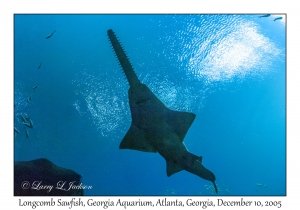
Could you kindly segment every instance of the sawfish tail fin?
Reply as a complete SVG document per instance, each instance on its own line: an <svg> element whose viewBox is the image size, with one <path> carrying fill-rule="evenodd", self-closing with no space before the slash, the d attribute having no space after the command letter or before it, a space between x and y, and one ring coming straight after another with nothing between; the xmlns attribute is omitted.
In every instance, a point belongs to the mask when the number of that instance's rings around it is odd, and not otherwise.
<svg viewBox="0 0 300 210"><path fill-rule="evenodd" d="M129 83L130 87L134 88L135 87L140 84L140 82L136 74L135 73L133 68L126 54L112 29L109 29L107 32L108 36L113 48L115 53L124 72Z"/></svg>
<svg viewBox="0 0 300 210"><path fill-rule="evenodd" d="M215 182L216 178L214 174L209 170L205 168L202 164L202 156L197 156L187 151L183 153L181 157L175 161L171 159L167 159L167 175L168 177L182 170L185 170L200 177L213 183L216 193L218 192L217 186L216 186Z"/></svg>
<svg viewBox="0 0 300 210"><path fill-rule="evenodd" d="M201 164L201 166L197 167L195 167L197 172L199 173L197 175L195 172L195 174L204 179L208 180L212 182L215 189L216 193L218 193L218 191L215 181L216 180L215 175L211 171L207 169Z"/></svg>
<svg viewBox="0 0 300 210"><path fill-rule="evenodd" d="M218 190L216 185L214 181L212 181L215 189L216 193L218 193Z"/></svg>
<svg viewBox="0 0 300 210"><path fill-rule="evenodd" d="M185 162L186 163L181 165L185 165L184 169L189 172L194 174L204 179L212 182L214 186L216 193L218 192L217 186L216 186L215 182L216 178L214 174L214 173L207 169L202 165L202 156L197 156L187 151L182 157L183 162Z"/></svg>
<svg viewBox="0 0 300 210"><path fill-rule="evenodd" d="M193 163L195 164L194 169L196 173L193 173L204 179L211 181L213 183L216 193L218 193L218 190L216 185L215 182L216 179L214 173L207 169L202 165L202 163L197 162Z"/></svg>

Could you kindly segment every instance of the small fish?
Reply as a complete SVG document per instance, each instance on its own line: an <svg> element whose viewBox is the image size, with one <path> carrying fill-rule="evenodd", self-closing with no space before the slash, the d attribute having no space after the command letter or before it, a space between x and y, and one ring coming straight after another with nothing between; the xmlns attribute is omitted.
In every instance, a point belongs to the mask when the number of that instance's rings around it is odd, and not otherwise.
<svg viewBox="0 0 300 210"><path fill-rule="evenodd" d="M20 131L15 127L14 126L14 131L15 133L19 133Z"/></svg>
<svg viewBox="0 0 300 210"><path fill-rule="evenodd" d="M41 62L40 65L36 68L39 69L40 69L40 68L42 64Z"/></svg>
<svg viewBox="0 0 300 210"><path fill-rule="evenodd" d="M39 87L40 86L34 86L33 89L35 89Z"/></svg>
<svg viewBox="0 0 300 210"><path fill-rule="evenodd" d="M27 129L25 127L26 133L26 137L29 138L29 133Z"/></svg>
<svg viewBox="0 0 300 210"><path fill-rule="evenodd" d="M279 18L275 18L274 21L279 20L283 19L281 18L283 17L277 17Z"/></svg>
<svg viewBox="0 0 300 210"><path fill-rule="evenodd" d="M46 36L46 39L50 38L56 31L55 29L50 35Z"/></svg>
<svg viewBox="0 0 300 210"><path fill-rule="evenodd" d="M270 15L271 14L267 14L265 15L259 16L260 18L265 17L269 17Z"/></svg>
<svg viewBox="0 0 300 210"><path fill-rule="evenodd" d="M31 127L32 129L33 127L33 123L31 119L29 119L29 124Z"/></svg>
<svg viewBox="0 0 300 210"><path fill-rule="evenodd" d="M26 122L23 122L24 125L28 127L30 127L30 124Z"/></svg>
<svg viewBox="0 0 300 210"><path fill-rule="evenodd" d="M30 123L24 122L22 123L29 128L33 128L33 127Z"/></svg>
<svg viewBox="0 0 300 210"><path fill-rule="evenodd" d="M29 122L30 121L30 117L26 114L25 116L26 120L26 122Z"/></svg>
<svg viewBox="0 0 300 210"><path fill-rule="evenodd" d="M26 123L27 121L24 115L23 117L23 114L20 114L21 120L22 118L23 123Z"/></svg>
<svg viewBox="0 0 300 210"><path fill-rule="evenodd" d="M263 186L263 184L257 183L256 182L256 186L261 186L259 187Z"/></svg>
<svg viewBox="0 0 300 210"><path fill-rule="evenodd" d="M32 98L32 93L27 99L27 101L26 99L27 103L31 103L30 102Z"/></svg>

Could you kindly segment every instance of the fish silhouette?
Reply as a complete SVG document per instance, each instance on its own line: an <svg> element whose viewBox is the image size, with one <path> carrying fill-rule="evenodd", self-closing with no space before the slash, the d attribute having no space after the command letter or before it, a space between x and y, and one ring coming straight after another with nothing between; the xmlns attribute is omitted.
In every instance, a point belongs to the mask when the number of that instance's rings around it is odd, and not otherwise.
<svg viewBox="0 0 300 210"><path fill-rule="evenodd" d="M140 82L125 52L113 31L110 28L107 33L115 53L124 72L128 81L130 87L128 91L130 111L132 119L131 126L120 144L120 149L129 149L147 152L159 153L166 161L167 165L167 175L168 177L180 171L185 170L202 178L212 182L217 194L217 188L215 182L216 179L214 174L202 165L202 156L197 156L189 152L186 148L183 142L185 136L187 132L194 120L196 115L192 113L186 112L175 111L168 108L160 101L146 85Z"/></svg>

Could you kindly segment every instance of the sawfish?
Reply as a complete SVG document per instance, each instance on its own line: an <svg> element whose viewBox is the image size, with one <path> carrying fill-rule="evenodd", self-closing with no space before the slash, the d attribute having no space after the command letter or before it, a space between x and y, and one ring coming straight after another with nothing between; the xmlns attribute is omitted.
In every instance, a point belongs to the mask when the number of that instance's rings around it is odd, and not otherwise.
<svg viewBox="0 0 300 210"><path fill-rule="evenodd" d="M167 166L167 176L169 177L174 174L183 170L187 171L213 183L216 193L218 192L215 182L216 179L214 174L203 166L202 161L202 156L195 155L189 152L183 142L185 136L196 116L194 113L175 111L168 108L158 98L146 85L140 82L125 52L113 30L109 29L107 32L110 42L128 81L129 85L128 95L129 99L129 104L132 120L130 128L122 140L119 147L121 149L128 149L149 152L158 153L166 160Z"/></svg>

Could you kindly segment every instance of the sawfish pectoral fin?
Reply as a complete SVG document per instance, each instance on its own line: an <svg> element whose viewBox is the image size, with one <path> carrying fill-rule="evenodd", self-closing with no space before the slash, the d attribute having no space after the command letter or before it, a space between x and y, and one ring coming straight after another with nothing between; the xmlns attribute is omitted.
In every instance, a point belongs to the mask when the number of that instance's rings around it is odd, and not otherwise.
<svg viewBox="0 0 300 210"><path fill-rule="evenodd" d="M174 111L169 109L167 118L169 125L171 125L174 131L178 136L183 143L183 141L185 136L190 127L194 120L196 116L196 115L192 113L186 112Z"/></svg>
<svg viewBox="0 0 300 210"><path fill-rule="evenodd" d="M141 151L146 152L158 152L150 145L145 137L144 131L140 129L132 124L130 128L125 136L121 142L119 148L122 149L129 149Z"/></svg>
<svg viewBox="0 0 300 210"><path fill-rule="evenodd" d="M167 161L167 176L169 177L174 174L181 171L182 170L184 169L179 165L170 161Z"/></svg>

